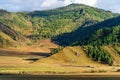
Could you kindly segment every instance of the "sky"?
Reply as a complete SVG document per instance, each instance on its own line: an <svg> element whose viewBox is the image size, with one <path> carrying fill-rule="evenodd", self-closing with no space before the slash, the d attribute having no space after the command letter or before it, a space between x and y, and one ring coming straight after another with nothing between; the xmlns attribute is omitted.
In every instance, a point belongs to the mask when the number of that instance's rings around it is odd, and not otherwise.
<svg viewBox="0 0 120 80"><path fill-rule="evenodd" d="M107 10L109 10L116 13L120 13L120 0L0 0L0 9L4 9L12 12L24 11L28 11L41 10L51 9L64 6L74 3L84 4L95 7Z"/></svg>

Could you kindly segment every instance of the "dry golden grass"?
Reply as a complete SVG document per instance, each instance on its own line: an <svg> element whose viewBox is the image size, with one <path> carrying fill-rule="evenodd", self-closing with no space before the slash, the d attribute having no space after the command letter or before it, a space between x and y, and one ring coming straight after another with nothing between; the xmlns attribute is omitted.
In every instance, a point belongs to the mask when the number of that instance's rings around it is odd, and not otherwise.
<svg viewBox="0 0 120 80"><path fill-rule="evenodd" d="M1 36L5 39L10 40L8 41L16 43L16 41L14 41L11 37L7 35L2 32L0 32L0 36Z"/></svg>
<svg viewBox="0 0 120 80"><path fill-rule="evenodd" d="M116 64L120 64L120 55L115 51L113 47L109 46L103 46L104 50L106 50L113 58L115 66Z"/></svg>
<svg viewBox="0 0 120 80"><path fill-rule="evenodd" d="M103 65L97 62L93 61L89 58L81 47L67 47L65 48L61 51L60 52L49 57L44 59L39 60L38 62L43 62L44 63L45 62L50 63L54 63L57 64L55 63L62 64L69 64L83 66L103 66Z"/></svg>
<svg viewBox="0 0 120 80"><path fill-rule="evenodd" d="M1 65L0 66L0 73L19 73L17 74L24 72L24 73L37 74L42 74L40 73L49 74L61 74L59 73L66 74L71 74L86 73L97 73L95 72L99 73L100 71L100 73L104 71L105 72L110 72L115 71L119 68L118 67L116 68L109 66L95 66L94 68L85 66L76 65L72 64L56 63L49 63L35 62L31 63L28 61L22 59L24 58L20 57L16 57L4 56L0 56L0 64L3 64Z"/></svg>
<svg viewBox="0 0 120 80"><path fill-rule="evenodd" d="M22 72L34 74L39 74L43 73L52 74L57 74L61 73L65 74L70 73L70 74L85 73L85 72L90 73L94 71L95 72L109 72L118 71L116 70L120 68L118 67L110 66L98 63L93 61L89 58L88 57L82 48L83 47L78 46L74 47L67 47L65 48L61 51L60 52L53 55L47 58L42 58L41 59L39 55L35 55L25 54L28 52L49 52L49 48L54 48L58 46L54 44L51 41L47 40L45 41L50 43L47 46L47 43L44 44L44 41L40 41L35 44L36 45L30 46L22 46L17 48L1 49L0 50L7 51L7 53L11 52L11 54L9 54L3 56L0 54L0 72L7 73L22 73ZM38 61L32 61L26 59L28 58L36 58L36 57L40 58ZM109 47L105 47L106 51L108 49L109 51ZM15 54L16 52L16 56L12 55L13 54ZM37 46L39 45L45 45L43 46ZM24 56L21 56L19 55L23 55L24 53ZM52 46L48 46L51 45L52 43ZM43 49L46 48L48 49ZM113 54L112 52L111 54Z"/></svg>

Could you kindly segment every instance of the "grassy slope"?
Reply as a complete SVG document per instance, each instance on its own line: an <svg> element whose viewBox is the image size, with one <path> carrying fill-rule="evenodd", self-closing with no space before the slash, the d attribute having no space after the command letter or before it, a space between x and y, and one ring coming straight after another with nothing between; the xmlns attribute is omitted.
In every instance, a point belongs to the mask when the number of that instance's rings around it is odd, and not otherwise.
<svg viewBox="0 0 120 80"><path fill-rule="evenodd" d="M32 29L33 31L32 27L33 29L31 21L27 18L26 18L24 13L12 13L8 12L10 13L4 13L0 15L0 19L1 21L0 22L4 24L10 28L16 31L17 32L18 32L22 35L26 35L24 36L32 34ZM27 15L26 14L26 16L27 16Z"/></svg>
<svg viewBox="0 0 120 80"><path fill-rule="evenodd" d="M109 46L105 46L103 47L105 51L106 50L111 56L112 54L113 59L114 63L113 61L113 65L120 65L120 56L116 51L114 48L115 47ZM120 47L116 47L119 48L120 48Z"/></svg>
<svg viewBox="0 0 120 80"><path fill-rule="evenodd" d="M91 66L92 64L92 66L96 65L100 65L101 64L93 61L89 58L88 57L82 48L83 47L78 47L80 46L76 47L78 46L74 47L67 47L65 48L61 51L45 59L41 60L38 61L40 62L44 62L53 63L57 63L66 64L64 63L69 64L75 64L81 66Z"/></svg>
<svg viewBox="0 0 120 80"><path fill-rule="evenodd" d="M18 31L11 28L8 26L7 27L8 23L7 25L0 22L0 33L1 37L9 42L9 44L10 44L12 45L7 45L3 43L3 45L7 46L5 47L10 47L19 46L19 44L23 44L29 41L28 39L27 39L22 35L18 32L16 32ZM1 43L2 43L2 42L1 41Z"/></svg>
<svg viewBox="0 0 120 80"><path fill-rule="evenodd" d="M74 47L67 47L65 48L61 51L45 59L41 60L38 61L41 62L53 63L57 63L66 64L64 63L68 64L76 64L82 66L88 66L92 65L92 66L96 65L100 65L100 63L96 62L89 58L82 47L78 46ZM120 55L116 52L115 48L114 48L110 46L104 46L102 47L106 52L107 50L107 53L111 55L113 59L113 65L120 65ZM116 46L116 50L117 48L119 50L120 47Z"/></svg>
<svg viewBox="0 0 120 80"><path fill-rule="evenodd" d="M44 58L39 60L35 62L33 62L25 60L27 58L31 57L30 55L20 56L19 55L15 56L0 56L0 64L3 64L1 65L0 66L0 72L7 73L17 73L22 74L24 71L24 73L33 74L56 74L62 72L62 74L73 73L71 74L75 73L86 72L98 71L98 72L103 70L103 66L106 71L112 68L105 68L108 67L108 66L103 65L99 63L95 62L88 58L86 54L81 47L68 47L66 48L62 51L48 58ZM78 54L76 55L75 56L76 51ZM92 67L95 67L93 70ZM79 53L81 55L78 55ZM35 57L34 55L33 57ZM74 58L74 62L73 60Z"/></svg>
<svg viewBox="0 0 120 80"><path fill-rule="evenodd" d="M14 40L9 36L2 32L0 32L0 36L1 36L5 39L9 40L10 42L15 43L17 41Z"/></svg>

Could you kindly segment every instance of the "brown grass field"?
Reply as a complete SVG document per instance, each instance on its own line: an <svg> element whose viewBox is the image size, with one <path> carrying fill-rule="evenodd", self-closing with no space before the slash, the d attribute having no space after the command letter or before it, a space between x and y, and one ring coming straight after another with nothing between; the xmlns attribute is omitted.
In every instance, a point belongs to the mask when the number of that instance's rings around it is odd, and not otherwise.
<svg viewBox="0 0 120 80"><path fill-rule="evenodd" d="M82 48L83 47L78 46L72 47L67 47L63 49L63 50L58 53L51 56L50 55L49 57L51 48L57 48L58 46L52 43L50 40L46 39L47 40L42 40L36 43L32 46L23 46L15 48L0 49L0 73L6 73L23 74L37 74L35 75L44 74L73 74L90 73L103 73L112 74L112 73L120 75L119 70L120 70L120 66L119 65L115 65L111 66L103 64L93 61L89 58L88 57ZM110 50L112 52L108 52L115 58L115 61L119 61L118 56L117 58L115 53ZM107 50L112 49L112 48L107 47L103 47ZM120 62L116 63L119 64L119 63Z"/></svg>

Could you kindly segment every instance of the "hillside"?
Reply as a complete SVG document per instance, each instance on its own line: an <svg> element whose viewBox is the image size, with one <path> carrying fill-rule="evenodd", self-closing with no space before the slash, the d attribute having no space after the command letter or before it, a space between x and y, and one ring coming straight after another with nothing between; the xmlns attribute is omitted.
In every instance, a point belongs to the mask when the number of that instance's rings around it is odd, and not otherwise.
<svg viewBox="0 0 120 80"><path fill-rule="evenodd" d="M76 64L74 65L85 66L92 66L90 67L95 66L99 66L102 64L92 61L93 60L89 58L82 47L78 46L73 46L75 47L67 47L62 50L59 52L49 57L38 61L39 62L55 63L57 63L66 64L67 67L67 64Z"/></svg>
<svg viewBox="0 0 120 80"><path fill-rule="evenodd" d="M100 29L106 28L110 28L115 26L119 26L120 24L120 16L119 16L117 17L116 17L109 19L103 21L92 25L87 27L81 27L74 31L69 33L65 33L57 36L54 38L53 37L53 41L54 41L60 45L65 45L63 46L68 45L73 45L79 43L77 42L81 42L78 44L82 44L85 38L89 38L88 39L90 38L91 40L91 37L87 37L91 35L91 34L96 35L96 33L94 33ZM101 32L100 33L102 36Z"/></svg>
<svg viewBox="0 0 120 80"><path fill-rule="evenodd" d="M88 37L79 42L81 45L95 45L93 46L97 45L95 46L99 45L97 46L103 45L107 45L111 44L115 45L119 45L120 41L120 26L113 26L112 28L108 28L104 27L100 29L93 33Z"/></svg>
<svg viewBox="0 0 120 80"><path fill-rule="evenodd" d="M44 61L52 61L52 60L56 62L58 59L58 62L72 63L83 64L82 58L83 59L86 61L84 65L86 66L90 64L99 64L100 63L112 65L119 65L120 63L119 59L120 51L119 52L120 46L120 18L119 14L114 13L100 9L88 6L81 4L72 4L67 6L55 9L42 11L26 12L9 12L4 10L0 10L0 48L4 48L13 47L22 51L27 53L38 55L44 55L44 53L47 53L47 57L51 51L52 49L54 52L54 48L56 48L54 53L51 53L52 55ZM66 47L68 46L78 46L76 47ZM77 57L81 55L85 55L82 57ZM38 62L41 61L42 60L38 60ZM60 45L60 50L59 48Z"/></svg>
<svg viewBox="0 0 120 80"><path fill-rule="evenodd" d="M32 16L32 20L31 20L33 24L37 27L36 32L40 32L37 34L39 34L44 37L46 38L47 37L49 38L54 37L58 35L74 31L75 30L80 27L84 26L85 27L89 26L98 22L100 22L107 19L117 16L119 14L115 14L109 11L107 11L99 9L84 5L80 4L73 4L63 7L51 10L41 11L37 11L29 13L30 16ZM38 25L35 23L39 23Z"/></svg>
<svg viewBox="0 0 120 80"><path fill-rule="evenodd" d="M119 54L120 42L120 16L106 20L103 21L87 27L81 27L76 30L72 32L63 34L58 36L53 39L53 41L54 41L59 44L63 46L69 46L67 45L76 46L82 46L83 48L83 49L88 56L90 58L95 61L96 61L106 64L114 65L118 65L120 64L119 60L120 56L119 58L120 52Z"/></svg>
<svg viewBox="0 0 120 80"><path fill-rule="evenodd" d="M22 36L28 40L26 43L27 44L33 44L35 42L39 41L40 39L51 38L55 37L56 36L61 35L65 33L72 32L76 30L81 27L86 27L91 25L102 21L119 15L120 14L111 13L113 12L103 10L81 4L72 4L67 6L55 9L43 11L25 12L9 12L4 10L0 10L0 20L1 24L5 24L7 28L8 28L14 31L15 32L17 32L16 38L17 36L17 35ZM7 34L7 36L12 36Z"/></svg>
<svg viewBox="0 0 120 80"><path fill-rule="evenodd" d="M78 43L76 43L82 46L85 46L84 49L85 47L85 50L89 56L91 58L96 61L99 61L105 63L105 62L111 64L115 65L119 65L120 63L119 58L120 60L120 50L119 52L120 46L120 26L117 22L116 25L118 26L113 26L109 27L111 26L100 28L102 29L99 29L84 39L82 40ZM116 19L114 22L117 21Z"/></svg>
<svg viewBox="0 0 120 80"><path fill-rule="evenodd" d="M14 30L5 25L1 23L0 24L0 40L1 44L0 42L0 47L4 47L13 46L17 46L17 40L18 42L23 41L25 41L25 37L24 37ZM14 45L15 43L16 45Z"/></svg>

